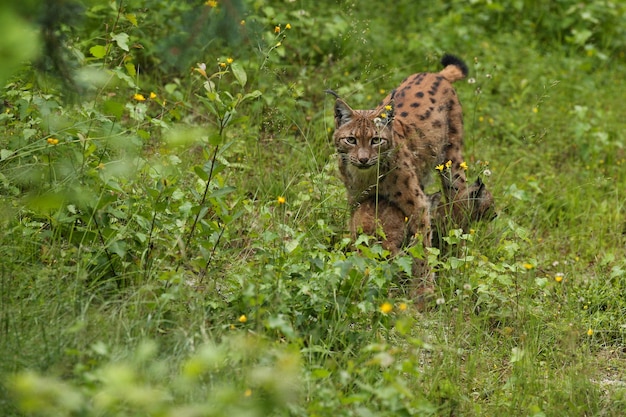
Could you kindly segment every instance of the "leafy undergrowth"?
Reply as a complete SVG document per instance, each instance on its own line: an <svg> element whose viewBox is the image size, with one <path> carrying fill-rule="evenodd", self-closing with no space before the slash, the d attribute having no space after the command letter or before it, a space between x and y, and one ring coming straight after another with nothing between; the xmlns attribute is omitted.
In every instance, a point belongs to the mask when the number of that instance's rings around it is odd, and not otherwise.
<svg viewBox="0 0 626 417"><path fill-rule="evenodd" d="M389 3L381 14L352 5L218 1L192 3L152 2L61 2L57 9L28 4L0 6L9 35L1 44L7 52L0 119L0 409L2 415L308 416L427 415L621 415L626 404L626 338L625 169L623 101L625 6L606 2L517 3L513 6L485 1L415 6L410 0ZM399 278L411 270L409 256L390 257L375 240L364 236L351 243L346 230L348 211L330 140L334 110L323 90L333 88L357 107L371 107L410 72L435 70L442 51L466 58L471 71L469 80L456 86L465 110L466 156L470 177L481 176L495 197L499 215L493 222L476 224L469 234L451 230L444 249L424 252L437 276L437 288L428 312L418 312ZM39 16L39 28L26 16Z"/></svg>

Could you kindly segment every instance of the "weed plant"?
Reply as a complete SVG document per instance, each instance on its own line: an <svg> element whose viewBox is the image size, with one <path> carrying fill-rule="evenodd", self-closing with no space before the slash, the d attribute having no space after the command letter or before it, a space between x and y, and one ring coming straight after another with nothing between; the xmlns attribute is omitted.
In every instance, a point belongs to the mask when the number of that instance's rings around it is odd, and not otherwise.
<svg viewBox="0 0 626 417"><path fill-rule="evenodd" d="M403 0L377 5L362 2L235 0L187 2L96 1L3 3L0 10L7 36L0 40L3 56L0 126L0 410L2 416L265 416L278 415L321 416L414 415L421 416L621 416L626 406L626 336L625 169L623 102L626 7L618 2L453 1L444 3ZM465 152L471 178L480 175L496 198L498 217L467 232L451 230L444 248L422 252L437 275L436 300L427 312L417 312L397 277L411 270L410 256L391 257L372 237L362 236L352 243L345 228L349 212L331 146L332 104L323 91L330 87L363 109L374 105L408 74L435 69L443 51L462 56L471 66L470 78L457 86L465 113Z"/></svg>

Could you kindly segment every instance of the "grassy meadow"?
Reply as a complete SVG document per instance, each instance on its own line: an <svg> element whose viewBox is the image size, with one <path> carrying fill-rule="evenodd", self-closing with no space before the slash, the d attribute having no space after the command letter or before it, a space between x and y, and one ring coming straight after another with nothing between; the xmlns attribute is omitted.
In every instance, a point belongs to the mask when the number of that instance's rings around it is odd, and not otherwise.
<svg viewBox="0 0 626 417"><path fill-rule="evenodd" d="M624 95L626 87L626 6L620 2L459 1L433 2L402 0L384 3L297 0L137 1L15 1L0 5L4 25L0 124L0 416L622 416L626 407L626 168ZM450 231L445 249L423 252L437 275L436 300L427 312L418 312L395 278L411 267L407 255L390 259L375 239L364 236L352 243L347 230L348 204L338 176L332 140L334 100L323 91L333 88L355 108L372 108L409 73L439 70L439 58L447 51L466 60L470 76L455 85L465 111L465 158L471 180L480 175L495 197L498 216L493 222L475 224L470 232Z"/></svg>

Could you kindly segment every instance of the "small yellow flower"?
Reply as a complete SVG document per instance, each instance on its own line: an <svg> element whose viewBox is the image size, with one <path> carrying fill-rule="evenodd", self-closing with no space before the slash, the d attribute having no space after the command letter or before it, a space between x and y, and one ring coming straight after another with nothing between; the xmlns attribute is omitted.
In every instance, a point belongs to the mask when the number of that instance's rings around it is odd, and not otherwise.
<svg viewBox="0 0 626 417"><path fill-rule="evenodd" d="M387 113L381 113L380 116L382 118L386 118L388 117Z"/></svg>
<svg viewBox="0 0 626 417"><path fill-rule="evenodd" d="M468 168L468 166L466 162L464 160L460 165L461 168L466 171Z"/></svg>
<svg viewBox="0 0 626 417"><path fill-rule="evenodd" d="M408 307L406 303L400 303L398 307L400 311L405 311Z"/></svg>
<svg viewBox="0 0 626 417"><path fill-rule="evenodd" d="M276 25L274 29L274 33L280 33L281 30L279 25Z"/></svg>
<svg viewBox="0 0 626 417"><path fill-rule="evenodd" d="M393 309L393 308L392 304L388 302L384 302L380 307L380 312L384 314L386 314L390 313Z"/></svg>
<svg viewBox="0 0 626 417"><path fill-rule="evenodd" d="M592 336L594 332L590 327L587 331L587 335L590 336Z"/></svg>
<svg viewBox="0 0 626 417"><path fill-rule="evenodd" d="M247 318L246 315L241 315L238 319L239 322L241 323L245 323L247 322Z"/></svg>
<svg viewBox="0 0 626 417"><path fill-rule="evenodd" d="M205 5L209 7L213 8L217 7L218 2L215 0L209 0L205 2Z"/></svg>
<svg viewBox="0 0 626 417"><path fill-rule="evenodd" d="M443 171L444 167L444 165L442 164L438 165L435 168L435 169L440 171L441 172Z"/></svg>
<svg viewBox="0 0 626 417"><path fill-rule="evenodd" d="M449 160L445 163L445 167L449 169L452 165L452 161L450 160Z"/></svg>
<svg viewBox="0 0 626 417"><path fill-rule="evenodd" d="M385 108L386 111L390 111L392 110L392 106L390 105L386 105Z"/></svg>
<svg viewBox="0 0 626 417"><path fill-rule="evenodd" d="M232 64L234 61L234 59L229 57L229 58L226 59L226 63L228 64Z"/></svg>
<svg viewBox="0 0 626 417"><path fill-rule="evenodd" d="M158 97L157 96L156 94L157 93L151 92L149 96L150 99L154 99Z"/></svg>
<svg viewBox="0 0 626 417"><path fill-rule="evenodd" d="M277 202L280 204L285 204L286 202L286 198L284 196L280 196L277 198Z"/></svg>
<svg viewBox="0 0 626 417"><path fill-rule="evenodd" d="M134 94L133 98L138 101L144 101L146 100L144 96L142 94L138 93L137 93L135 94Z"/></svg>
<svg viewBox="0 0 626 417"><path fill-rule="evenodd" d="M287 23L285 27L285 29L289 30L290 29L293 27L288 23Z"/></svg>
<svg viewBox="0 0 626 417"><path fill-rule="evenodd" d="M226 63L222 62L220 62L219 65L221 68L225 68L227 65Z"/></svg>
<svg viewBox="0 0 626 417"><path fill-rule="evenodd" d="M245 20L241 20L240 23L241 26L245 26L246 23Z"/></svg>
<svg viewBox="0 0 626 417"><path fill-rule="evenodd" d="M557 273L554 278L557 283L559 283L563 281L563 274L561 273Z"/></svg>
<svg viewBox="0 0 626 417"><path fill-rule="evenodd" d="M51 145L57 145L59 142L59 140L55 138L51 138L53 137L47 139L47 143Z"/></svg>
<svg viewBox="0 0 626 417"><path fill-rule="evenodd" d="M245 390L244 395L246 397L250 397L252 394L252 390L248 388L248 389Z"/></svg>
<svg viewBox="0 0 626 417"><path fill-rule="evenodd" d="M533 107L532 112L536 114L537 112L538 114L539 109L537 107Z"/></svg>
<svg viewBox="0 0 626 417"><path fill-rule="evenodd" d="M530 270L534 268L534 266L532 264L528 263L524 263L523 266L526 270Z"/></svg>

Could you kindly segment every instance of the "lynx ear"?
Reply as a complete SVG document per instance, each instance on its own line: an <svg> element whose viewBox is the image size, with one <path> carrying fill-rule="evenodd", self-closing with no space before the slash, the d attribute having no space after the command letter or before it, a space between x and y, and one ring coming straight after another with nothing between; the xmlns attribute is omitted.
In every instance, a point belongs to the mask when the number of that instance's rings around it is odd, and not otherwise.
<svg viewBox="0 0 626 417"><path fill-rule="evenodd" d="M337 98L335 105L335 127L337 128L352 120L354 112L352 108L340 98Z"/></svg>

